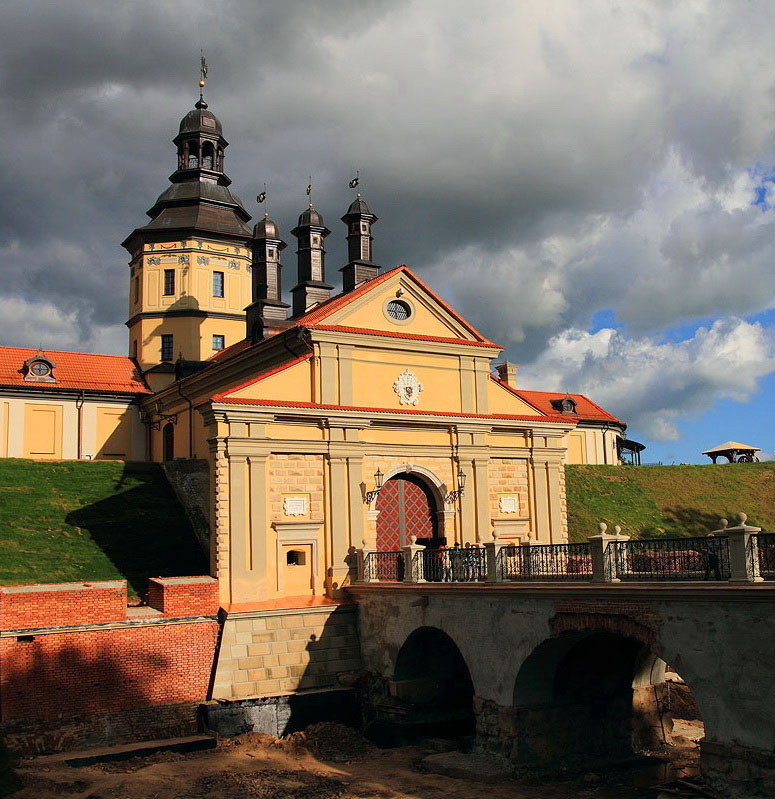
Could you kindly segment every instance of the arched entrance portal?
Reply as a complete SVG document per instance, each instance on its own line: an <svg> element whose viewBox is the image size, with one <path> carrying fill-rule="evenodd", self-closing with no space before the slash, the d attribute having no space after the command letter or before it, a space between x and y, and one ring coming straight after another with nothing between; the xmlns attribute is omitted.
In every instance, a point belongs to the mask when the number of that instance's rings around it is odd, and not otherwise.
<svg viewBox="0 0 775 799"><path fill-rule="evenodd" d="M670 752L670 746L694 750L696 740L704 734L692 693L677 674L671 673L666 680L666 664L641 641L621 633L605 631L578 631L564 633L541 644L523 663L515 683L514 706L517 735L511 757L518 762L546 766L602 763L646 752ZM685 737L689 728L696 733L691 740ZM676 719L693 723L676 725Z"/></svg>
<svg viewBox="0 0 775 799"><path fill-rule="evenodd" d="M410 536L417 536L417 543L433 548L440 546L443 542L439 536L438 525L438 510L434 494L421 477L411 473L399 473L385 482L377 498L375 508L379 511L376 524L376 546L378 551L394 551L401 547L409 544Z"/></svg>

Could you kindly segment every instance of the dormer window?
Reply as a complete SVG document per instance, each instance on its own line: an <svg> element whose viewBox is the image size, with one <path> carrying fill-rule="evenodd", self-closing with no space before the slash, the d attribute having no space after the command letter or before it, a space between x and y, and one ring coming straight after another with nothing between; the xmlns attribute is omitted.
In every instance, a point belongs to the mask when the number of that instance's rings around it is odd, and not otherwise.
<svg viewBox="0 0 775 799"><path fill-rule="evenodd" d="M567 415L574 415L577 413L576 406L576 402L569 395L560 399L556 399L551 401L552 406L561 413Z"/></svg>
<svg viewBox="0 0 775 799"><path fill-rule="evenodd" d="M23 366L24 380L31 382L56 382L53 372L55 365L52 361L43 356L37 356L26 361Z"/></svg>

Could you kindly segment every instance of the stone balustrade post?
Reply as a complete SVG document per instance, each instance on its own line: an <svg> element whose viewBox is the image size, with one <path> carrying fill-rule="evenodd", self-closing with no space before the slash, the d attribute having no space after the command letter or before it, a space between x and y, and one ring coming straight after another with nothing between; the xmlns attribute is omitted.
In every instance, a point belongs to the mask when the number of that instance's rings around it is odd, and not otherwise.
<svg viewBox="0 0 775 799"><path fill-rule="evenodd" d="M539 542L528 539L520 546L525 549L523 551L524 576L530 576L540 574L541 570L537 557L538 553L535 547L539 546Z"/></svg>
<svg viewBox="0 0 775 799"><path fill-rule="evenodd" d="M747 514L740 512L737 516L739 524L733 527L728 527L728 521L722 518L720 530L712 531L711 535L728 535L730 565L730 583L754 583L763 581L759 569L758 547L755 539L751 539L751 535L761 532L761 528L747 525Z"/></svg>
<svg viewBox="0 0 775 799"><path fill-rule="evenodd" d="M415 583L424 582L423 565L423 560L422 556L418 554L426 548L416 544L417 538L412 534L409 545L401 547L401 551L405 566L403 583Z"/></svg>
<svg viewBox="0 0 775 799"><path fill-rule="evenodd" d="M500 569L501 551L505 544L497 540L498 536L497 531L493 531L492 536L493 540L482 543L486 553L486 574L485 581L488 583L498 582L504 580Z"/></svg>
<svg viewBox="0 0 775 799"><path fill-rule="evenodd" d="M607 534L607 524L602 522L598 525L600 531L598 535L588 537L592 562L592 580L596 583L619 583L620 579L617 574L617 565L614 558L610 558L608 550L609 546L612 542L629 540L629 536L621 536L621 529L617 524L615 528L615 535Z"/></svg>

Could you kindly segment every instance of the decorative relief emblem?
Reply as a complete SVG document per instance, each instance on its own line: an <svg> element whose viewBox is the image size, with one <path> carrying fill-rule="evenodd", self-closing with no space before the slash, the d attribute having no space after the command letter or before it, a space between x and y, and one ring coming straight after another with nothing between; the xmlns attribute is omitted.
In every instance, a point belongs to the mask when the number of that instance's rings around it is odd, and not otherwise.
<svg viewBox="0 0 775 799"><path fill-rule="evenodd" d="M286 516L298 516L307 514L307 498L303 496L294 496L292 497L285 497L283 503L283 511Z"/></svg>
<svg viewBox="0 0 775 799"><path fill-rule="evenodd" d="M228 269L239 270L239 267L240 269L238 262L234 260L230 260L228 263Z"/></svg>
<svg viewBox="0 0 775 799"><path fill-rule="evenodd" d="M157 266L160 265L161 261L160 257L156 256L152 256L148 258L148 264L153 266Z"/></svg>
<svg viewBox="0 0 775 799"><path fill-rule="evenodd" d="M518 498L514 496L501 496L499 499L499 506L500 512L505 514L512 513L517 513L519 509L518 504Z"/></svg>
<svg viewBox="0 0 775 799"><path fill-rule="evenodd" d="M248 273L252 273L252 267L249 263L247 266L246 264L246 270Z"/></svg>
<svg viewBox="0 0 775 799"><path fill-rule="evenodd" d="M207 256L203 256L199 255L201 256L197 256L197 264L200 265L208 265L209 263L209 257Z"/></svg>
<svg viewBox="0 0 775 799"><path fill-rule="evenodd" d="M414 373L411 370L407 369L400 374L398 378L393 384L393 389L398 395L400 404L405 405L417 405L419 401L419 396L423 389L423 387Z"/></svg>
<svg viewBox="0 0 775 799"><path fill-rule="evenodd" d="M189 261L189 257L187 254L183 254L178 256L178 263L181 265L188 265Z"/></svg>

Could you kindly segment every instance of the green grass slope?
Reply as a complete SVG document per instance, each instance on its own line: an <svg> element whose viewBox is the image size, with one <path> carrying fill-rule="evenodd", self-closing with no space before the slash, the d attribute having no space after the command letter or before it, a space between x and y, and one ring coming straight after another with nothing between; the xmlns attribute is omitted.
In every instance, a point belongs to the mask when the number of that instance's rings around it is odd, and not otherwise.
<svg viewBox="0 0 775 799"><path fill-rule="evenodd" d="M192 532L187 519L158 464L86 461L40 462L18 459L0 459L0 584L19 584L127 579L131 594L145 593L147 577L208 574L208 564Z"/></svg>
<svg viewBox="0 0 775 799"><path fill-rule="evenodd" d="M621 525L624 533L638 538L704 535L717 527L720 518L726 518L735 525L737 512L746 512L750 523L771 532L775 530L775 462L754 464L735 464L638 467L618 466L566 466L569 533L572 541L582 541L597 532L599 521Z"/></svg>

